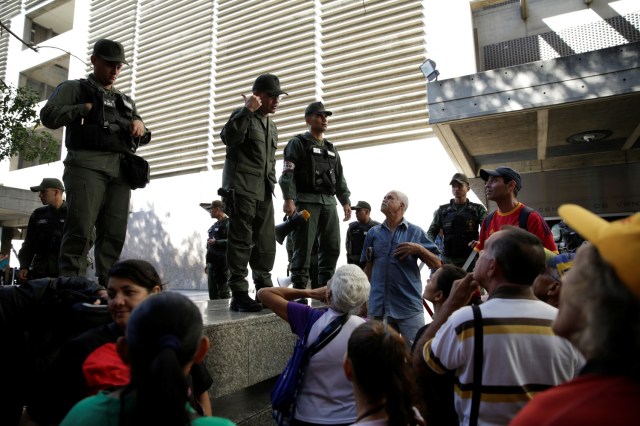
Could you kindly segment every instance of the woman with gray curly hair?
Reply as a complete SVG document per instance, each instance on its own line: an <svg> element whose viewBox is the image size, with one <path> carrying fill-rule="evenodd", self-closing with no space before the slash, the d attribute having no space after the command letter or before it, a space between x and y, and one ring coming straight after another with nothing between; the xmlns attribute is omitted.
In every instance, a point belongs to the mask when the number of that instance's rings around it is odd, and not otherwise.
<svg viewBox="0 0 640 426"><path fill-rule="evenodd" d="M313 323L307 337L307 347L312 344L330 323L345 314L355 313L359 307L367 301L370 287L367 277L357 265L343 265L337 269L327 286L311 290L290 288L270 287L259 289L258 299L267 307L290 324L292 332L301 338L305 335L309 323ZM348 315L339 333L325 346L311 357L298 393L291 425L348 425L354 422L356 418L355 400L351 384L343 374L342 363L352 331L365 321L361 318L353 315ZM302 298L309 298L325 301L329 307L317 309L293 301Z"/></svg>

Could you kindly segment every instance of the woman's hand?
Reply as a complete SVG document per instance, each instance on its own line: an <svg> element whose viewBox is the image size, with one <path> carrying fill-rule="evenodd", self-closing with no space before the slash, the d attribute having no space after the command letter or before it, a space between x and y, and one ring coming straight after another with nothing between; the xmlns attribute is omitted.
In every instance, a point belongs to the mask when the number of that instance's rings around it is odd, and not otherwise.
<svg viewBox="0 0 640 426"><path fill-rule="evenodd" d="M315 288L317 289L308 290L308 297L312 298L313 299L325 302L327 302L326 286L322 286L324 287Z"/></svg>

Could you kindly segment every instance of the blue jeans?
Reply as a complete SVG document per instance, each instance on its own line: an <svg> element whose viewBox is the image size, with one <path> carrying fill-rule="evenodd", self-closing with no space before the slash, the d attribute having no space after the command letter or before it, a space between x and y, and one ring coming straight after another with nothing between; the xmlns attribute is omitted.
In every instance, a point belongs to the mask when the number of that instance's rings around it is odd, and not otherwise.
<svg viewBox="0 0 640 426"><path fill-rule="evenodd" d="M425 325L424 314L425 313L421 312L410 317L402 319L397 319L387 316L386 319L388 325L397 331L406 339L409 346L411 346L419 329ZM383 318L375 316L374 319L383 320Z"/></svg>

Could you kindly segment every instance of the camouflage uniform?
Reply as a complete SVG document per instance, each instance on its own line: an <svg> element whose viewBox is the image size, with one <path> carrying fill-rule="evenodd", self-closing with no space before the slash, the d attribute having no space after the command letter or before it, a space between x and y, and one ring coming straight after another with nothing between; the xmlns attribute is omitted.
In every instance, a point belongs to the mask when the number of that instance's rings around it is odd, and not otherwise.
<svg viewBox="0 0 640 426"><path fill-rule="evenodd" d="M462 205L455 204L454 199L450 199L450 203L442 205L436 211L432 222L426 235L434 242L441 229L443 231L444 243L444 249L441 258L444 263L453 264L457 266L462 267L473 249L467 245L473 240L478 240L480 226L487 213L486 208L480 204L475 203L468 201Z"/></svg>

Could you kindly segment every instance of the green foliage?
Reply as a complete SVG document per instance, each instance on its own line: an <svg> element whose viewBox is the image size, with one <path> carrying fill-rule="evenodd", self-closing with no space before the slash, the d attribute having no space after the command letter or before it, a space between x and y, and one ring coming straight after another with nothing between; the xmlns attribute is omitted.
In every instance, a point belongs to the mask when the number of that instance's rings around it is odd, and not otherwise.
<svg viewBox="0 0 640 426"><path fill-rule="evenodd" d="M48 132L42 130L36 108L39 98L36 92L27 88L13 88L0 81L0 87L2 87L2 94L0 100L0 161L22 154L25 160L32 161L39 158L40 163L56 161L58 157L58 150L59 142Z"/></svg>

